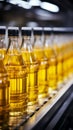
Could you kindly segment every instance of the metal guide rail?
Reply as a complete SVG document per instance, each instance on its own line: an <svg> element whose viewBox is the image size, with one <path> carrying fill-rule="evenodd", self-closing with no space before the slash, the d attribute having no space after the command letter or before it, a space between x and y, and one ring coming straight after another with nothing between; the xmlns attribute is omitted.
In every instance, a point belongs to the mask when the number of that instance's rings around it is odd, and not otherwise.
<svg viewBox="0 0 73 130"><path fill-rule="evenodd" d="M64 112L67 107L71 101L73 97L72 90L73 92L73 85L72 87L73 81L73 79L71 79L66 83L68 84L64 84L63 87L62 87L58 90L56 94L55 94L46 102L39 108L30 115L26 116L26 117L25 119L24 115L20 117L6 117L4 118L8 118L8 122L6 123L5 121L4 125L3 123L1 128L0 126L0 128L11 130L38 130L36 129L41 130L47 130L49 129L45 129L47 126L48 125L48 128L51 130L52 130L54 126L57 122L58 119L59 121L59 119ZM57 119L54 119L54 115L56 114L57 118L55 117ZM61 107L62 105L63 107L63 108ZM60 113L57 112L60 111ZM62 110L59 109L61 108ZM67 103L66 101L67 99Z"/></svg>

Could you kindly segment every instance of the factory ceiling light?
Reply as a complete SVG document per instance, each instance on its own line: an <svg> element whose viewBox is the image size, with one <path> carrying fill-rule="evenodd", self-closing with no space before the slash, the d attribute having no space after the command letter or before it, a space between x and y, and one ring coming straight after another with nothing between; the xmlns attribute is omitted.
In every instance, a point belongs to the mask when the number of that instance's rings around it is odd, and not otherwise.
<svg viewBox="0 0 73 130"><path fill-rule="evenodd" d="M28 1L31 6L40 6L41 5L41 1L39 0L28 0Z"/></svg>
<svg viewBox="0 0 73 130"><path fill-rule="evenodd" d="M31 6L28 2L21 0L9 0L9 3L16 5L18 5L18 6L23 8L26 9L30 9L31 7Z"/></svg>
<svg viewBox="0 0 73 130"><path fill-rule="evenodd" d="M49 3L50 2L42 2L40 6L42 8L48 11L56 13L57 12L59 12L59 7L57 5Z"/></svg>

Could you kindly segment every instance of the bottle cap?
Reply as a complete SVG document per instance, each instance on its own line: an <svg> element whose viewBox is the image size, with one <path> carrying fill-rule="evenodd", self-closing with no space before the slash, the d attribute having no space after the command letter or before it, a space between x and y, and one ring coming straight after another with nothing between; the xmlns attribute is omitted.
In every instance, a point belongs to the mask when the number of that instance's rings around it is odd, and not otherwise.
<svg viewBox="0 0 73 130"><path fill-rule="evenodd" d="M17 27L8 27L8 36L18 36L19 34L19 28Z"/></svg>
<svg viewBox="0 0 73 130"><path fill-rule="evenodd" d="M34 27L33 30L33 34L36 35L40 35L38 36L42 35L42 31L43 31L42 27Z"/></svg>
<svg viewBox="0 0 73 130"><path fill-rule="evenodd" d="M0 26L0 35L5 35L6 27L4 26Z"/></svg>
<svg viewBox="0 0 73 130"><path fill-rule="evenodd" d="M22 26L21 31L22 36L31 36L31 29L32 31L31 27L23 27Z"/></svg>
<svg viewBox="0 0 73 130"><path fill-rule="evenodd" d="M69 34L73 33L73 28L69 27L54 27L53 30L55 34Z"/></svg>
<svg viewBox="0 0 73 130"><path fill-rule="evenodd" d="M48 35L52 33L53 32L52 28L48 27L44 27L43 30L44 34Z"/></svg>

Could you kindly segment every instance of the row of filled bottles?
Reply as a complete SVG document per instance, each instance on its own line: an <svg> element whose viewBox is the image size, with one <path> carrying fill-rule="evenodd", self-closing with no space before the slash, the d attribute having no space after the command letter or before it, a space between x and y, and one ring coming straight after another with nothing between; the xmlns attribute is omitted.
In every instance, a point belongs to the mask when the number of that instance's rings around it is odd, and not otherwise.
<svg viewBox="0 0 73 130"><path fill-rule="evenodd" d="M30 28L24 27L20 28L16 27L7 27L9 28L4 27L0 27L0 113L9 112L10 117L11 116L20 116L30 114L33 112L44 103L44 102L49 100L49 97L53 96L61 87L64 87L64 84L68 81L71 76L72 78L73 70L73 33L67 33L61 32L57 29L55 33L49 28Z"/></svg>

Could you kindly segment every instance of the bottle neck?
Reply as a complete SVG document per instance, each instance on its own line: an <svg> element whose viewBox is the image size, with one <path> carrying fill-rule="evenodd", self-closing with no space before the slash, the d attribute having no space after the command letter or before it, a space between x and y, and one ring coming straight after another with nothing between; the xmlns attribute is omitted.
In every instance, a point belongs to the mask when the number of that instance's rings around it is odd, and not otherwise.
<svg viewBox="0 0 73 130"><path fill-rule="evenodd" d="M48 47L49 47L49 46L53 48L54 41L54 37L51 33L51 35L45 35L45 46Z"/></svg>
<svg viewBox="0 0 73 130"><path fill-rule="evenodd" d="M43 45L44 43L41 36L37 35L34 35L34 42L33 47L35 48L39 48L43 49L44 46Z"/></svg>
<svg viewBox="0 0 73 130"><path fill-rule="evenodd" d="M32 51L32 47L31 40L30 36L25 36L24 38L23 36L21 49L25 49L23 50L30 52Z"/></svg>
<svg viewBox="0 0 73 130"><path fill-rule="evenodd" d="M14 53L14 49L16 52L19 52L19 50L18 37L16 36L11 36L10 35L8 44L7 53L9 50L10 53Z"/></svg>

